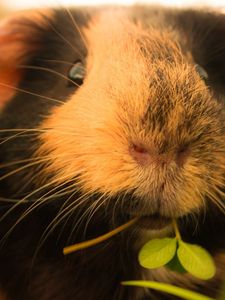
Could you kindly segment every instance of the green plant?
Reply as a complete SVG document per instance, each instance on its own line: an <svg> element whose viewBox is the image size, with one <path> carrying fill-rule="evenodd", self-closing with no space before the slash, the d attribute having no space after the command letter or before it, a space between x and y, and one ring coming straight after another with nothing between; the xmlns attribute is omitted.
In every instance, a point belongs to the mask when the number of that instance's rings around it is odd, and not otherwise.
<svg viewBox="0 0 225 300"><path fill-rule="evenodd" d="M214 262L209 253L201 246L187 243L182 240L176 221L174 218L172 221L175 234L174 238L153 239L146 243L141 249L138 256L139 263L142 267L150 269L158 268L164 266L170 269L170 270L182 273L188 272L194 276L203 280L209 279L213 277L216 270ZM147 281L127 281L122 283L122 285L145 287L177 296L187 300L214 300L214 299L198 293L172 285L157 282ZM126 229L139 220L136 218L127 223L97 238L70 246L63 249L64 255L92 246L112 237L114 235Z"/></svg>
<svg viewBox="0 0 225 300"><path fill-rule="evenodd" d="M173 225L175 234L174 238L153 239L146 243L140 250L138 258L141 266L148 269L153 269L165 266L173 271L176 271L181 273L188 272L194 276L203 280L211 279L215 274L216 268L213 260L210 254L203 248L197 245L190 244L183 241L179 232L176 220L173 220ZM168 284L149 281L129 281L121 283L124 285L137 286L150 288L159 291L164 292L189 300L213 300L213 299L204 295L185 289Z"/></svg>
<svg viewBox="0 0 225 300"><path fill-rule="evenodd" d="M146 268L151 269L158 268L164 266L169 268L174 271L181 272L188 272L194 276L203 280L211 279L215 274L216 268L213 260L210 254L203 248L197 245L190 244L183 241L179 232L177 224L175 220L173 220L173 225L175 233L175 237L171 238L153 239L146 243L142 248L139 253L139 261L140 265Z"/></svg>
<svg viewBox="0 0 225 300"><path fill-rule="evenodd" d="M133 286L135 286L149 288L159 291L168 293L172 295L180 297L187 300L214 300L214 299L198 293L194 292L190 290L185 289L168 284L150 281L128 281L126 282L122 282L122 285Z"/></svg>

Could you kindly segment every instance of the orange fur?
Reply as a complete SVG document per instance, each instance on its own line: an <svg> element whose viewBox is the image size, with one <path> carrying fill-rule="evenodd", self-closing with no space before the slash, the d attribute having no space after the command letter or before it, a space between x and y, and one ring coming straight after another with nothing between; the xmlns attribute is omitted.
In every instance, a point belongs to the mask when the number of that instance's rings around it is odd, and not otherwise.
<svg viewBox="0 0 225 300"><path fill-rule="evenodd" d="M204 206L204 196L211 193L211 198L216 198L216 185L224 185L223 173L224 157L222 153L215 151L215 145L220 145L224 149L225 141L221 139L219 119L209 114L209 109L218 112L220 108L195 70L190 58L190 54L184 55L178 45L179 37L169 28L163 31L156 28L144 28L140 24L136 25L120 14L116 15L105 14L94 20L88 28L83 29L89 48L89 52L87 65L88 73L84 83L76 93L63 105L54 109L51 115L43 124L42 128L50 128L42 136L43 144L38 155L51 152L51 164L46 168L45 172L57 171L56 178L60 182L77 176L80 187L87 193L100 192L110 196L115 196L122 192L131 192L145 199L145 209L153 214L157 209L157 198L162 199L161 213L170 216L181 216L188 212L193 212ZM165 145L166 152L173 156L176 149L192 140L191 152L184 166L180 169L173 158L166 167L159 164L156 159ZM130 146L134 144L143 144L154 150L152 162L145 166L140 166L133 158L130 153ZM194 141L197 137L210 124L211 131L202 138L201 147L195 145ZM184 115L192 118L191 132L184 123ZM161 128L160 117L168 113L167 123ZM214 161L209 168L207 162L211 160L212 152ZM206 154L202 153L201 148L208 147ZM164 184L164 190L160 190Z"/></svg>
<svg viewBox="0 0 225 300"><path fill-rule="evenodd" d="M37 22L41 26L46 26L46 21L44 16L51 17L52 12L47 10L35 11L28 11L30 10L16 13L0 22L0 51L1 55L0 62L0 109L9 101L16 92L14 88L17 87L23 75L22 71L18 69L18 66L24 62L27 54L38 49L39 45L30 43L28 43L29 37L35 34L32 28L27 28L23 25L23 21L29 20L33 22Z"/></svg>

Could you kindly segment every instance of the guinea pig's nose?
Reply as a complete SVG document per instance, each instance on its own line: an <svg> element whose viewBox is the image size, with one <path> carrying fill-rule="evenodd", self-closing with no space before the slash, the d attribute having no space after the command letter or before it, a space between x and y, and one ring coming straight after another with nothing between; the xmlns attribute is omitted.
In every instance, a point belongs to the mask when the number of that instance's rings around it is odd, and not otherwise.
<svg viewBox="0 0 225 300"><path fill-rule="evenodd" d="M168 164L172 162L173 161L180 167L182 167L186 162L189 156L190 152L189 147L187 146L180 146L173 150L166 152L160 153L154 149L152 149L143 145L133 144L130 148L130 153L133 158L139 165L143 166L148 165L153 163L156 165L160 166Z"/></svg>
<svg viewBox="0 0 225 300"><path fill-rule="evenodd" d="M137 163L141 165L145 165L149 163L150 163L152 155L151 156L150 150L141 145L132 144L131 148L130 149L130 153L133 158Z"/></svg>

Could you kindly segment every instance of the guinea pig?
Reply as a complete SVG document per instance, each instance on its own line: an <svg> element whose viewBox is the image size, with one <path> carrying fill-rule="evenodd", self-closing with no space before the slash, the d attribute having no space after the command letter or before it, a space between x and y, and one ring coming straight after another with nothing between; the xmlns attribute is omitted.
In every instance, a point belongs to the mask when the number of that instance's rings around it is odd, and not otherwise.
<svg viewBox="0 0 225 300"><path fill-rule="evenodd" d="M191 289L216 298L225 275L225 103L225 15L217 11L171 9L148 6L127 7L65 8L21 12L7 18L0 23L0 238L0 288L3 300L153 300L176 299L171 296L140 288L122 286L121 281L145 279L168 283ZM178 274L162 267L156 270L145 270L138 264L137 256L141 246L152 237L173 236L171 221L176 217L182 237L185 241L202 245L213 255L218 270L212 280L202 281L188 274ZM65 256L62 251L65 246L97 237L134 218L138 218L137 222L127 230L96 246Z"/></svg>

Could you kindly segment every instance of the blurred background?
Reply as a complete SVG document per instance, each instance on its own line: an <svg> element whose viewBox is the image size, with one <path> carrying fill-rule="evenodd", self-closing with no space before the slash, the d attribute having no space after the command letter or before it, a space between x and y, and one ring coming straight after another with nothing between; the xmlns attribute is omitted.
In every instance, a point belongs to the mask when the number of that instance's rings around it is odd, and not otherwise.
<svg viewBox="0 0 225 300"><path fill-rule="evenodd" d="M117 1L109 0L0 0L0 16L2 12L3 14L3 10L8 9L12 10L13 9L21 9L31 7L41 7L45 6L70 5L93 5L105 3L110 4L110 3L115 4L126 4L128 5L134 3L142 3L157 4L161 4L173 6L206 6L224 8L225 10L225 0L168 0L140 0L142 1L136 0L137 1L131 0L125 0L121 1L115 0Z"/></svg>

